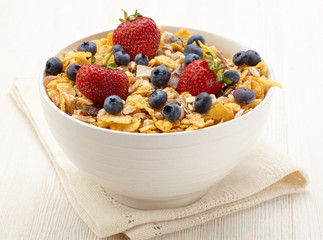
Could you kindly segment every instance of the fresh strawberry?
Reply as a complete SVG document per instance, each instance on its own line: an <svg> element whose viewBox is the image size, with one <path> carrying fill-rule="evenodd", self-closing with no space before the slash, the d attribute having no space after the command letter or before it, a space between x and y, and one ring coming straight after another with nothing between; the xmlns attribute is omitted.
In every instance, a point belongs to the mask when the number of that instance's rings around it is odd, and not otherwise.
<svg viewBox="0 0 323 240"><path fill-rule="evenodd" d="M208 58L205 60L196 60L189 64L185 69L178 83L177 88L178 93L187 92L195 96L202 92L206 92L210 94L216 94L221 90L222 86L223 75L218 64L215 63L212 55L207 52Z"/></svg>
<svg viewBox="0 0 323 240"><path fill-rule="evenodd" d="M94 64L90 64L82 67L78 70L76 77L76 84L81 93L91 100L97 105L102 106L107 96L113 95L117 95L125 100L128 95L129 81L127 76L123 70L117 69L111 67L107 67L106 64L102 66ZM112 53L111 53L109 58L111 57Z"/></svg>
<svg viewBox="0 0 323 240"><path fill-rule="evenodd" d="M160 31L152 18L144 17L136 11L135 14L131 15L128 17L126 12L124 10L124 15L125 19L120 19L121 23L116 29L113 34L113 45L121 45L126 52L130 55L132 60L134 60L135 56L140 53L144 53L151 60L155 55L158 49L160 41L161 35Z"/></svg>

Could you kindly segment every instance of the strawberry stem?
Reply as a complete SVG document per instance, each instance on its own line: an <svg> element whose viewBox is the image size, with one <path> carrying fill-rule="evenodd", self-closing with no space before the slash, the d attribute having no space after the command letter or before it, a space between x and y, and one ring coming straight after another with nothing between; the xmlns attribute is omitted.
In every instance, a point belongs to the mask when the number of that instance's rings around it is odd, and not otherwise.
<svg viewBox="0 0 323 240"><path fill-rule="evenodd" d="M138 12L137 8L135 12L135 13L129 16L128 15L126 11L122 9L122 10L124 13L124 19L120 18L119 20L122 22L129 21L133 21L137 19L138 17L142 17L142 15Z"/></svg>
<svg viewBox="0 0 323 240"><path fill-rule="evenodd" d="M96 60L96 59L92 54L91 59L91 64L95 64Z"/></svg>
<svg viewBox="0 0 323 240"><path fill-rule="evenodd" d="M110 59L115 52L115 50L114 50L111 52L110 53L107 58L103 65L101 66L108 67L107 64ZM110 63L109 67L111 65Z"/></svg>

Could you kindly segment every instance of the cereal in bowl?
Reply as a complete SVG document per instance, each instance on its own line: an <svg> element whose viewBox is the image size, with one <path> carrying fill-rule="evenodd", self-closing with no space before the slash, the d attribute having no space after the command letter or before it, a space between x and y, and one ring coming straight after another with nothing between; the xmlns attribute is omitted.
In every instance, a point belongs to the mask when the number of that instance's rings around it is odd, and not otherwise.
<svg viewBox="0 0 323 240"><path fill-rule="evenodd" d="M264 99L270 87L282 85L267 78L267 67L257 52L253 50L241 51L235 54L232 59L224 57L222 53L214 46L209 46L202 35L194 35L186 29L180 29L174 33L168 32L157 26L151 18L144 17L137 12L129 17L125 12L125 18L119 26L105 38L83 42L74 50L57 57L50 58L46 64L46 76L43 83L49 97L53 103L64 112L76 119L99 127L119 131L142 133L164 133L188 131L195 130L219 124L239 117L257 107Z"/></svg>

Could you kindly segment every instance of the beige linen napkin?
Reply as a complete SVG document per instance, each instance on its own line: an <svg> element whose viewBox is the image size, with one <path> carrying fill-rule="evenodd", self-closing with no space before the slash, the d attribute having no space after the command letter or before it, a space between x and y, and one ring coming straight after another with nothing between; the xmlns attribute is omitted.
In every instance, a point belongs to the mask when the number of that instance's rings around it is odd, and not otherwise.
<svg viewBox="0 0 323 240"><path fill-rule="evenodd" d="M278 151L263 141L256 146L245 161L241 164L229 175L222 180L217 187L211 188L207 194L196 202L184 208L155 210L139 210L130 208L117 202L109 192L105 192L99 185L88 178L70 162L57 145L47 126L41 109L36 79L15 80L11 94L17 104L30 120L42 143L46 149L51 159L71 204L77 213L96 235L100 237L111 237L111 239L124 239L126 235L128 238L142 240L188 228L228 214L254 206L264 201L286 194L294 193L303 189L307 183L307 177L301 169L290 162L286 154Z"/></svg>

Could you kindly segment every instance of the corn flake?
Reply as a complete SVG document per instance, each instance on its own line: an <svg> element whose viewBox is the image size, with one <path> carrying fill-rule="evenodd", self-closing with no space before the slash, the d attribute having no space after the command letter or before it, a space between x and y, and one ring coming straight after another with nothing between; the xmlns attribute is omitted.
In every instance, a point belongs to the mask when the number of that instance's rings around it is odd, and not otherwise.
<svg viewBox="0 0 323 240"><path fill-rule="evenodd" d="M172 124L172 123L167 120L158 120L155 124L157 128L164 132L169 132L171 129L173 125Z"/></svg>
<svg viewBox="0 0 323 240"><path fill-rule="evenodd" d="M107 45L112 46L113 46L113 39L112 41L113 34L111 31L109 34L108 32L107 39Z"/></svg>
<svg viewBox="0 0 323 240"><path fill-rule="evenodd" d="M149 106L148 101L144 99L141 95L129 95L127 99L127 104L135 106L138 109L143 109L147 111L149 115L154 116L154 110Z"/></svg>
<svg viewBox="0 0 323 240"><path fill-rule="evenodd" d="M131 123L126 124L118 123L114 123L110 125L110 129L113 130L128 132L136 132L140 126L141 122L142 121L138 118L132 118L130 122ZM130 116L126 116L124 117L128 117Z"/></svg>
<svg viewBox="0 0 323 240"><path fill-rule="evenodd" d="M175 61L169 57L162 55L160 56L158 56L154 58L156 62L155 61L155 65L165 65L169 68L171 69L169 70L173 70L178 67L179 63Z"/></svg>
<svg viewBox="0 0 323 240"><path fill-rule="evenodd" d="M172 43L169 45L171 45L174 51L179 51L183 53L184 51L184 47L179 44L175 42L176 43Z"/></svg>
<svg viewBox="0 0 323 240"><path fill-rule="evenodd" d="M233 109L226 105L219 102L220 103L213 104L207 115L211 117L213 120L218 121L226 121L230 120L234 118L234 114Z"/></svg>
<svg viewBox="0 0 323 240"><path fill-rule="evenodd" d="M187 44L187 40L193 35L187 30L185 29L181 29L176 33L174 34L174 38L175 37L182 39L184 46L188 45Z"/></svg>
<svg viewBox="0 0 323 240"><path fill-rule="evenodd" d="M201 115L202 114L196 113L193 113L186 115L186 117L189 121L189 123L199 128L203 128L205 126L205 122Z"/></svg>
<svg viewBox="0 0 323 240"><path fill-rule="evenodd" d="M142 133L151 133L152 130L156 130L156 126L154 125L149 125L147 126L142 127L138 130Z"/></svg>
<svg viewBox="0 0 323 240"><path fill-rule="evenodd" d="M116 115L112 115L108 113L107 113L103 115L100 120L108 124L112 123L125 124L130 124L132 120L132 117L130 116Z"/></svg>

